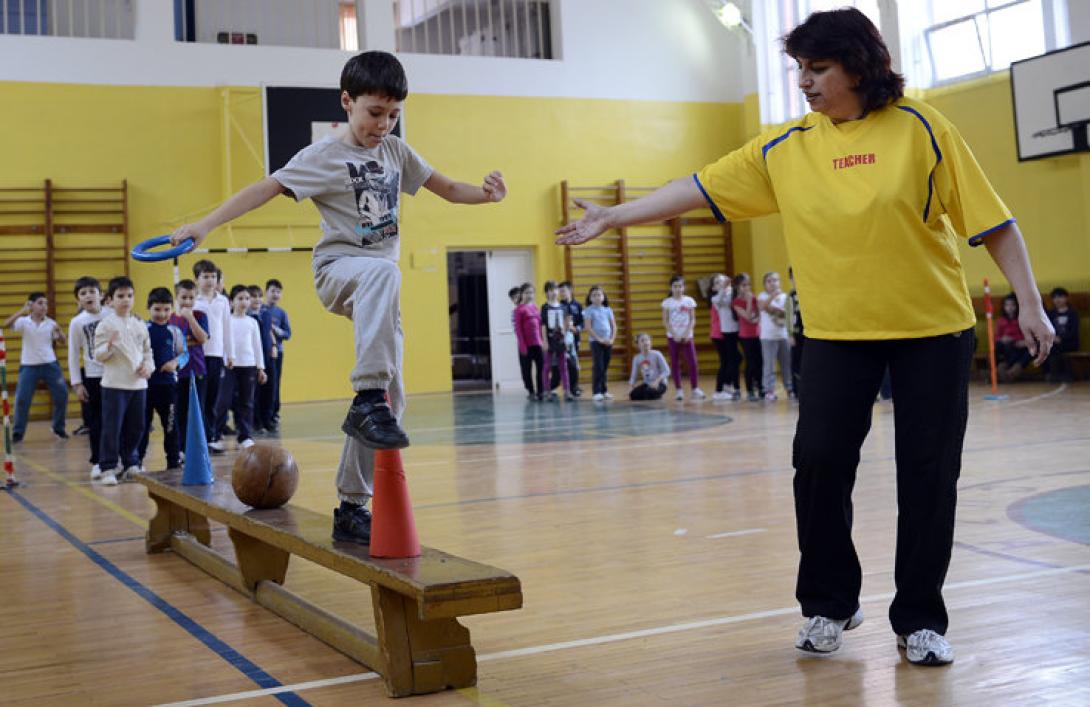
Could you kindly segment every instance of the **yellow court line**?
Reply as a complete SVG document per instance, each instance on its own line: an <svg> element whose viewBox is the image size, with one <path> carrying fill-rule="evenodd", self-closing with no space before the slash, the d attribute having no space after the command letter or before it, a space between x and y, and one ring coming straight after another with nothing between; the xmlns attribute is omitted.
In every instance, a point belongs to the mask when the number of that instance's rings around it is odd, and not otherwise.
<svg viewBox="0 0 1090 707"><path fill-rule="evenodd" d="M499 699L481 693L479 688L475 687L469 688L458 688L457 691L460 695L483 707L510 707L507 703Z"/></svg>
<svg viewBox="0 0 1090 707"><path fill-rule="evenodd" d="M80 484L64 477L36 462L30 460L23 456L19 458L18 463L25 464L54 480L65 485L71 489L110 510L142 529L147 529L147 520L140 517L107 498L97 494Z"/></svg>

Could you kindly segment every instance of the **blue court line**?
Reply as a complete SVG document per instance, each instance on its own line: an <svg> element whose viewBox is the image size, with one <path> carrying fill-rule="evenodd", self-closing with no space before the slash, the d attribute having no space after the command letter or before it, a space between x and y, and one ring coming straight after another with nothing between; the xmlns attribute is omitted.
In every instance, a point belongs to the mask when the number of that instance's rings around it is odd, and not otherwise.
<svg viewBox="0 0 1090 707"><path fill-rule="evenodd" d="M27 510L112 576L160 611L211 650L262 688L283 687L281 683L177 608L173 606L76 537L51 517L15 490L7 489L8 495L17 501ZM282 703L291 707L309 707L309 703L294 693L282 693L274 696Z"/></svg>

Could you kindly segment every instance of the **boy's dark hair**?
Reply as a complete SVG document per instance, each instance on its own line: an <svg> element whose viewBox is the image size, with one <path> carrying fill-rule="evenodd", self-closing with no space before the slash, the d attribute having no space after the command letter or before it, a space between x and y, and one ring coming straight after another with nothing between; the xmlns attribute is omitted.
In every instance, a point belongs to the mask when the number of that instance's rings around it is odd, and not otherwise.
<svg viewBox="0 0 1090 707"><path fill-rule="evenodd" d="M44 292L36 291L32 292L28 295L27 302L32 303L39 299L47 297Z"/></svg>
<svg viewBox="0 0 1090 707"><path fill-rule="evenodd" d="M592 305L591 296L595 291L601 291L603 296L602 307L609 307L608 297L602 287L596 284L592 286L588 291L585 302L585 306L588 307Z"/></svg>
<svg viewBox="0 0 1090 707"><path fill-rule="evenodd" d="M272 287L275 287L282 290L284 289L282 284L280 280L274 278L268 279L265 284L265 289L267 290Z"/></svg>
<svg viewBox="0 0 1090 707"><path fill-rule="evenodd" d="M878 30L865 14L854 8L845 8L823 12L815 12L783 38L785 53L796 60L802 58L813 60L825 59L839 62L848 74L858 78L859 83L854 89L859 96L865 113L878 109L902 97L905 82L903 76L893 71L890 53Z"/></svg>
<svg viewBox="0 0 1090 707"><path fill-rule="evenodd" d="M347 61L341 73L340 86L341 90L348 93L350 99L354 99L363 94L377 95L398 101L404 101L408 94L407 79L402 65L394 55L384 51L367 51L353 57Z"/></svg>
<svg viewBox="0 0 1090 707"><path fill-rule="evenodd" d="M200 275L206 273L218 273L218 269L214 263L207 259L202 259L193 264L192 270L195 278L199 278Z"/></svg>
<svg viewBox="0 0 1090 707"><path fill-rule="evenodd" d="M572 288L572 283L566 280L559 283L557 287L567 287L570 291Z"/></svg>
<svg viewBox="0 0 1090 707"><path fill-rule="evenodd" d="M244 292L250 294L248 286L240 284L236 284L231 288L229 298L232 302L238 294Z"/></svg>
<svg viewBox="0 0 1090 707"><path fill-rule="evenodd" d="M154 304L173 304L173 297L169 289L162 287L156 287L149 292L147 300L147 305L149 308Z"/></svg>
<svg viewBox="0 0 1090 707"><path fill-rule="evenodd" d="M183 290L192 291L196 291L196 285L194 281L189 279L183 279L175 284L174 290L176 294Z"/></svg>
<svg viewBox="0 0 1090 707"><path fill-rule="evenodd" d="M1055 297L1060 296L1065 297L1069 297L1069 293L1068 290L1062 287L1055 287L1050 293L1050 297Z"/></svg>
<svg viewBox="0 0 1090 707"><path fill-rule="evenodd" d="M247 286L247 288L252 297L260 298L262 296L263 292L262 288L255 284Z"/></svg>
<svg viewBox="0 0 1090 707"><path fill-rule="evenodd" d="M557 282L549 280L544 283L543 289L546 294L557 289Z"/></svg>
<svg viewBox="0 0 1090 707"><path fill-rule="evenodd" d="M509 289L508 296L511 300L517 295L521 295L522 287L520 286L516 286Z"/></svg>
<svg viewBox="0 0 1090 707"><path fill-rule="evenodd" d="M135 290L132 280L128 277L124 276L119 276L111 279L108 284L107 291L107 295L112 298L116 292L121 289L130 289Z"/></svg>
<svg viewBox="0 0 1090 707"><path fill-rule="evenodd" d="M73 289L73 294L78 297L80 289L93 287L101 292L101 285L98 279L90 276L82 276L76 280Z"/></svg>

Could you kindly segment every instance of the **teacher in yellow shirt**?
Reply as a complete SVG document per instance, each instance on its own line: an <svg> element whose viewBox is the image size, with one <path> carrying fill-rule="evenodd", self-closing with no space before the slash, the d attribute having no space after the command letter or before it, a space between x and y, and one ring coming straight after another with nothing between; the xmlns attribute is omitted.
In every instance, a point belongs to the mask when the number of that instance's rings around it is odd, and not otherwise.
<svg viewBox="0 0 1090 707"><path fill-rule="evenodd" d="M895 401L898 524L895 573L896 593L888 614L899 645L913 664L942 665L953 661L953 650L945 638L948 618L941 591L950 560L964 434L975 318L959 255L957 239L984 246L1010 282L1022 306L1019 322L1038 364L1046 359L1055 334L1045 315L1021 232L955 127L931 106L903 97L903 78L892 70L889 51L876 27L855 8L814 13L785 38L785 52L799 64L799 84L813 112L761 135L693 175L676 180L640 200L606 208L578 200L585 217L558 230L558 244L579 245L613 228L670 218L706 206L721 220L744 220L779 212L807 326L798 424L794 444L794 486L800 561L796 593L806 620L795 642L798 649L828 654L841 646L842 632L860 625L861 567L851 538L853 489L860 450L870 426L873 403L888 365Z"/></svg>

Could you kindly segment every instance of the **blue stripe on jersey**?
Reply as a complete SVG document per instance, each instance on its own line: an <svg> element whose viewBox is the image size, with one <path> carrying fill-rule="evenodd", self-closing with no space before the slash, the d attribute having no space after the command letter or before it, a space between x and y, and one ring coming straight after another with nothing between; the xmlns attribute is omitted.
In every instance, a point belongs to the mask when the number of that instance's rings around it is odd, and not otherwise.
<svg viewBox="0 0 1090 707"><path fill-rule="evenodd" d="M798 131L803 132L811 129L813 126L807 127L794 127L790 129L782 135L765 144L762 148L762 157L767 159L767 154L770 149L786 139L794 132Z"/></svg>
<svg viewBox="0 0 1090 707"><path fill-rule="evenodd" d="M1012 224L1016 222L1016 218L1010 218L997 225L979 233L969 238L968 244L973 247L981 245L986 237L996 231L1004 227Z"/></svg>
<svg viewBox="0 0 1090 707"><path fill-rule="evenodd" d="M708 203L710 208L718 222L722 223L726 221L725 217L711 198L699 180L698 176L694 172L693 179L698 188Z"/></svg>
<svg viewBox="0 0 1090 707"><path fill-rule="evenodd" d="M933 192L933 179L934 171L942 160L942 155L933 132L932 128L928 122L919 112L912 108L907 106L897 106L897 108L913 115L920 121L928 132L934 152L936 156L936 162L928 176L928 195L923 214L923 221L926 223L928 219L931 200Z"/></svg>

